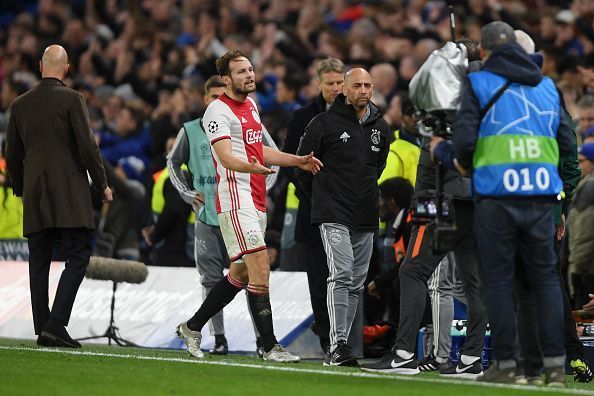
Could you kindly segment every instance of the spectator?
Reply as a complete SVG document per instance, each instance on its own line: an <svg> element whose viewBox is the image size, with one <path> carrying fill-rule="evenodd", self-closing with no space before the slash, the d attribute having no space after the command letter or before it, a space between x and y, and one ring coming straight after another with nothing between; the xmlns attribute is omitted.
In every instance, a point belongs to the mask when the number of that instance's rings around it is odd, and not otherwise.
<svg viewBox="0 0 594 396"><path fill-rule="evenodd" d="M569 259L570 271L575 291L574 299L577 306L582 306L588 302L588 294L594 290L594 267L593 263L594 251L594 214L594 143L588 143L581 147L578 158L582 174L582 178L577 186L569 216Z"/></svg>
<svg viewBox="0 0 594 396"><path fill-rule="evenodd" d="M589 128L594 127L594 94L588 94L583 96L578 100L577 105L577 109L578 127L579 125L578 133L583 137L583 135Z"/></svg>
<svg viewBox="0 0 594 396"><path fill-rule="evenodd" d="M142 233L144 239L148 246L153 247L155 255L153 263L159 266L170 266L193 267L193 241L194 233L187 230L189 226L191 231L195 220L191 205L187 204L178 193L170 179L168 170L165 168L153 175L155 182L153 188L151 203L155 220L155 224L143 228ZM175 136L168 138L166 155L170 152L175 141ZM188 249L188 243L192 248Z"/></svg>

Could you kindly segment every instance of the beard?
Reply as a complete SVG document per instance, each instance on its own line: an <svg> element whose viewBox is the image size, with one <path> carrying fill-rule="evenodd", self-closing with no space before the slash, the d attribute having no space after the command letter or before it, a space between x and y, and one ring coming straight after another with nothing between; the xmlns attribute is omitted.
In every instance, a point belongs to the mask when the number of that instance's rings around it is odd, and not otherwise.
<svg viewBox="0 0 594 396"><path fill-rule="evenodd" d="M366 100L364 101L355 101L351 104L358 110L362 110L366 108L369 104L370 103L370 99L366 98Z"/></svg>
<svg viewBox="0 0 594 396"><path fill-rule="evenodd" d="M254 88L252 89L246 87L246 83L241 84L237 84L237 83L233 81L232 84L232 92L238 95L247 95L255 91L255 81L254 84Z"/></svg>

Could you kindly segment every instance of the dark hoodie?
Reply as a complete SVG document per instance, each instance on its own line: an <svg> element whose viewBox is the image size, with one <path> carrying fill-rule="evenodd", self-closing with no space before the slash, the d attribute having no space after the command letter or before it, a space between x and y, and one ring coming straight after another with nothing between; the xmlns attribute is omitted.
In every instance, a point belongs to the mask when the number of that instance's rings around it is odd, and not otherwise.
<svg viewBox="0 0 594 396"><path fill-rule="evenodd" d="M356 230L376 230L378 225L378 189L377 180L384 169L389 148L388 134L389 128L380 111L374 104L370 102L370 113L368 118L360 124L353 106L345 103L345 95L339 95L329 110L318 115L309 123L299 146L298 155L304 155L313 151L315 156L325 165L320 172L312 179L310 173L297 170L297 179L303 191L311 197L312 206L311 219L312 224L337 223Z"/></svg>
<svg viewBox="0 0 594 396"><path fill-rule="evenodd" d="M480 104L468 79L466 79L466 83L463 89L462 102L454 124L454 135L452 141L454 148L454 155L461 166L467 169L472 169L474 151L481 121L479 117L480 109ZM526 52L516 43L509 43L496 48L484 64L481 70L491 72L505 78L513 83L517 83L528 86L537 86L543 78L540 68L534 63ZM571 154L574 140L573 133L565 118L560 114L560 121L557 136L557 140L559 147L559 155L563 156Z"/></svg>

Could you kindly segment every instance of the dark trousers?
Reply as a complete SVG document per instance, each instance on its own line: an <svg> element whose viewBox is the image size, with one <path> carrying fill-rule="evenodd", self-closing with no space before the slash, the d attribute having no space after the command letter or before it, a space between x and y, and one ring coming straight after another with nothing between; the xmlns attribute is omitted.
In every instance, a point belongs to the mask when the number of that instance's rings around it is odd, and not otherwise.
<svg viewBox="0 0 594 396"><path fill-rule="evenodd" d="M322 245L301 244L307 250L307 271L309 291L316 328L320 341L321 348L325 353L330 343L329 338L330 327L326 301L327 293L327 282L329 274L327 263L326 254Z"/></svg>
<svg viewBox="0 0 594 396"><path fill-rule="evenodd" d="M475 229L483 271L486 296L485 300L492 328L494 357L497 361L516 360L515 344L517 331L513 291L514 273L516 258L519 257L524 273L529 274L528 280L535 299L543 358L544 367L564 365L565 358L563 324L563 309L560 283L555 264L553 203L535 202L524 200L479 199L476 203Z"/></svg>
<svg viewBox="0 0 594 396"><path fill-rule="evenodd" d="M84 277L91 253L90 239L92 231L84 228L52 228L35 233L28 236L29 255L29 272L32 309L35 334L41 334L43 327L50 319L63 325L67 326L78 289ZM50 265L54 247L57 241L61 241L62 252L65 259L65 268L61 275L52 308L50 313L48 290Z"/></svg>
<svg viewBox="0 0 594 396"><path fill-rule="evenodd" d="M396 348L412 352L416 350L417 333L425 308L428 290L427 282L438 265L445 255L434 255L432 250L433 227L416 226L413 228L405 259L400 268L400 318L396 344ZM468 304L467 338L463 350L464 355L480 357L483 349L487 318L484 302L483 290L473 230L474 205L469 201L456 200L455 205L455 211L457 227L456 241L454 251L457 268L457 274L460 276Z"/></svg>
<svg viewBox="0 0 594 396"><path fill-rule="evenodd" d="M540 347L539 336L536 313L536 306L533 293L529 284L529 280L530 274L525 274L521 267L516 269L516 295L518 299L518 332L520 344L520 351L524 366L526 376L531 377L540 375L542 364L542 357ZM565 337L565 346L568 360L584 359L584 351L583 346L576 332L576 325L572 313L572 309L568 294L564 286L564 279L561 272L561 261L557 258L557 271L560 284L563 301L563 321Z"/></svg>

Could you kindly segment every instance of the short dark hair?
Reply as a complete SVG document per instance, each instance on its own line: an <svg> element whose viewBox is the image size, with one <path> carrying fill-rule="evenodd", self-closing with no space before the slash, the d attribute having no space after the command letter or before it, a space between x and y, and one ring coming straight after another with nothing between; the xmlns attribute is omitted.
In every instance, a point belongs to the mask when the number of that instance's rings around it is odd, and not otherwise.
<svg viewBox="0 0 594 396"><path fill-rule="evenodd" d="M212 75L206 82L204 88L206 94L211 88L219 88L221 87L225 88L226 84L224 83L219 75Z"/></svg>
<svg viewBox="0 0 594 396"><path fill-rule="evenodd" d="M247 56L240 50L236 50L232 51L227 52L215 61L217 72L222 76L231 76L230 63L235 61L239 58L243 57L247 59Z"/></svg>
<svg viewBox="0 0 594 396"><path fill-rule="evenodd" d="M138 130L142 129L144 124L145 118L140 110L137 106L130 104L125 104L122 109L123 111L124 109L129 111L136 124L136 129Z"/></svg>
<svg viewBox="0 0 594 396"><path fill-rule="evenodd" d="M465 46L467 50L467 57L469 62L476 61L480 61L481 59L479 45L479 43L473 40L464 37L456 41L456 44L461 44Z"/></svg>
<svg viewBox="0 0 594 396"><path fill-rule="evenodd" d="M409 208L412 197L414 193L414 188L408 179L401 177L394 177L392 178L388 178L379 185L379 192L383 200L395 199L394 200L401 209Z"/></svg>

